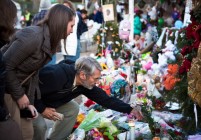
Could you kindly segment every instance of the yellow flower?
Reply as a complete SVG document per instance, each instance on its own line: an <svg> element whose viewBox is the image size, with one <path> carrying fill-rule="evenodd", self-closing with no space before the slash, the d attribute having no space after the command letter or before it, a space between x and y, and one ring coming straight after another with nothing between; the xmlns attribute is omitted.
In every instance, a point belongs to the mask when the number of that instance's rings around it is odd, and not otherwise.
<svg viewBox="0 0 201 140"><path fill-rule="evenodd" d="M77 122L80 123L84 120L85 116L84 114L79 114L77 117Z"/></svg>
<svg viewBox="0 0 201 140"><path fill-rule="evenodd" d="M100 40L100 36L98 34L97 36L97 40Z"/></svg>
<svg viewBox="0 0 201 140"><path fill-rule="evenodd" d="M118 48L115 48L115 52L118 52Z"/></svg>

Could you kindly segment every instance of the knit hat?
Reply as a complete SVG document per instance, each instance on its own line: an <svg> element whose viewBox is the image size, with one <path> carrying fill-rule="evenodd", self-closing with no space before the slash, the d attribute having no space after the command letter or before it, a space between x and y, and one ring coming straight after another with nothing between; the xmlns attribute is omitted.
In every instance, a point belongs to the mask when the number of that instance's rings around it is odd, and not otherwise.
<svg viewBox="0 0 201 140"><path fill-rule="evenodd" d="M51 0L41 0L40 3L39 11L44 10L48 10L51 6Z"/></svg>

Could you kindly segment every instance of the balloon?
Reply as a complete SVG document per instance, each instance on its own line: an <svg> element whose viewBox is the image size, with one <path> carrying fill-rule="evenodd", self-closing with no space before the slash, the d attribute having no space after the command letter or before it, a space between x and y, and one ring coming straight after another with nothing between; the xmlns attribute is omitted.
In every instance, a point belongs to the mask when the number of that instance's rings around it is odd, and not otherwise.
<svg viewBox="0 0 201 140"><path fill-rule="evenodd" d="M158 21L158 26L162 27L164 24L164 19L163 18L159 18Z"/></svg>
<svg viewBox="0 0 201 140"><path fill-rule="evenodd" d="M183 26L183 22L181 20L177 20L174 25L177 29L181 29Z"/></svg>

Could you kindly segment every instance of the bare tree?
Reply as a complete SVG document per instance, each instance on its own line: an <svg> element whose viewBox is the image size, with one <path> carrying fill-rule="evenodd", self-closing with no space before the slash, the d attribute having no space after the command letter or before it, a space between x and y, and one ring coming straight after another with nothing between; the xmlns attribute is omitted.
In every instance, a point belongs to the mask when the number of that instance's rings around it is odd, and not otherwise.
<svg viewBox="0 0 201 140"><path fill-rule="evenodd" d="M33 7L32 7L34 12L37 12L39 10L40 0L33 0Z"/></svg>

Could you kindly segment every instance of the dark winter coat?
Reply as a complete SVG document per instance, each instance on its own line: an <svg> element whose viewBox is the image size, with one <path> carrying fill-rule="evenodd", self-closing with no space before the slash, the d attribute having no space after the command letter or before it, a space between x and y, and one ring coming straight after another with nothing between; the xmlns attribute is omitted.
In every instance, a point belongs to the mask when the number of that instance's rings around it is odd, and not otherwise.
<svg viewBox="0 0 201 140"><path fill-rule="evenodd" d="M7 113L4 107L4 102L5 86L5 77L6 73L5 68L5 64L2 52L0 50L0 121L3 121L5 118L7 114ZM6 42L2 40L0 40L0 48L4 45L5 45Z"/></svg>
<svg viewBox="0 0 201 140"><path fill-rule="evenodd" d="M35 102L35 106L40 113L44 111L46 107L51 107L56 108L64 104L65 104L78 96L82 94L99 104L107 108L121 112L126 113L130 113L132 109L129 104L127 104L120 100L116 98L110 97L105 93L105 91L100 88L95 86L95 87L90 90L82 86L73 87L73 84L76 72L74 68L74 65L64 64L66 63L62 63L54 65L49 65L40 70L39 76L40 80L41 100L36 100Z"/></svg>
<svg viewBox="0 0 201 140"><path fill-rule="evenodd" d="M87 25L83 20L80 13L78 11L77 14L79 19L77 29L77 38L80 39L80 37L84 32L88 31L88 29Z"/></svg>
<svg viewBox="0 0 201 140"><path fill-rule="evenodd" d="M48 26L45 25L41 27L39 26L30 26L21 30L18 31L13 37L11 41L8 45L9 46L8 50L4 53L4 57L6 62L6 92L12 95L12 96L14 100L18 100L20 98L25 94L27 94L28 98L33 105L35 93L38 98L40 98L40 92L38 84L38 70L51 59L52 56L50 42L50 37L49 30ZM22 86L21 87L21 82L30 75L30 74L35 71L37 72ZM5 46L2 51L6 50Z"/></svg>

